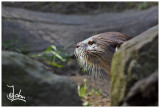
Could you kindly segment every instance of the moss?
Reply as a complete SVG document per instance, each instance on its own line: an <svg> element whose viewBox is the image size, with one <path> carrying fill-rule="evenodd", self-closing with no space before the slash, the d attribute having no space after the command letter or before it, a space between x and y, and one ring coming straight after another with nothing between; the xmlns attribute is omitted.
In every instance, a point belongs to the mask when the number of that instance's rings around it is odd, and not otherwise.
<svg viewBox="0 0 160 108"><path fill-rule="evenodd" d="M123 53L121 52L119 52L114 55L114 60L112 62L111 74L112 78L111 83L112 81L111 90L111 104L112 106L116 106L118 105L117 103L121 101L124 97L126 88L125 89L126 85L126 79L124 73L124 64L122 63L123 59L122 61L121 59L123 55Z"/></svg>
<svg viewBox="0 0 160 108"><path fill-rule="evenodd" d="M111 82L111 105L115 106L120 105L123 103L125 97L133 86L136 82L145 78L152 74L158 67L158 43L157 39L158 37L156 33L154 35L152 32L153 36L145 34L140 37L141 41L140 42L138 38L133 39L134 42L123 45L122 46L120 51L118 52L113 56L111 72L112 79Z"/></svg>

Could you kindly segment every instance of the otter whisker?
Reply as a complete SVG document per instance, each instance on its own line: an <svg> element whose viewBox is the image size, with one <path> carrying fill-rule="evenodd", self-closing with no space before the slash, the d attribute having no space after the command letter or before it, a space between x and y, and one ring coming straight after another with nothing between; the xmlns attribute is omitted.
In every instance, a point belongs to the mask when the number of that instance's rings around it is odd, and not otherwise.
<svg viewBox="0 0 160 108"><path fill-rule="evenodd" d="M75 55L78 60L79 65L85 69L87 73L88 76L91 76L91 80L93 80L97 82L99 82L103 84L103 88L104 87L108 88L104 90L107 90L107 94L109 94L109 88L110 84L104 74L105 73L102 73L100 69L104 69L110 79L110 69L113 55L117 46L119 46L124 42L130 39L129 36L126 35L118 32L106 32L108 33L103 33L96 35L93 36L83 41L78 43L76 48L74 52ZM100 85L99 83L98 85Z"/></svg>

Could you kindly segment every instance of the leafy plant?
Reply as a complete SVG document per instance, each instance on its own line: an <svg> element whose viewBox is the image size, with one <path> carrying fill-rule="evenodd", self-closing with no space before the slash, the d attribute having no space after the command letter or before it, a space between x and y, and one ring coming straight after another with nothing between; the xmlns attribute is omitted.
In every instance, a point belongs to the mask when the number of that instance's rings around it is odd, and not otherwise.
<svg viewBox="0 0 160 108"><path fill-rule="evenodd" d="M84 85L82 86L78 86L78 92L79 96L83 99L84 98L86 100L88 99L88 96L92 95L97 96L101 95L101 91L95 90L93 87L91 91L88 91L87 86L87 79L84 79ZM91 104L87 101L85 101L84 101L83 105L86 106L90 106Z"/></svg>
<svg viewBox="0 0 160 108"><path fill-rule="evenodd" d="M61 65L62 62L66 62L67 60L71 55L70 54L65 52L65 50L73 43L70 43L67 45L62 49L56 49L58 48L54 45L49 46L43 53L36 55L31 55L31 57L38 57L44 60L51 65L57 67L62 68L65 66Z"/></svg>
<svg viewBox="0 0 160 108"><path fill-rule="evenodd" d="M57 50L56 46L52 45L48 47L43 54L43 55L47 55L47 56L51 55L53 57L51 58L54 63L56 60L57 59L63 62L67 61L65 60L67 59L61 56L62 51L61 50Z"/></svg>
<svg viewBox="0 0 160 108"><path fill-rule="evenodd" d="M146 2L144 2L142 3L137 7L141 10L146 9L148 7L148 3Z"/></svg>
<svg viewBox="0 0 160 108"><path fill-rule="evenodd" d="M81 88L81 86L78 86L78 92L79 96L83 98L83 97L87 97L88 96L87 91L87 79L84 79L84 84Z"/></svg>
<svg viewBox="0 0 160 108"><path fill-rule="evenodd" d="M10 40L5 40L7 41L2 41L2 47L5 48L15 48L13 47L15 46L11 45Z"/></svg>
<svg viewBox="0 0 160 108"><path fill-rule="evenodd" d="M20 53L25 54L27 53L27 46L25 45L19 40L17 35L15 34L13 34L14 40L2 40L2 48L5 49L9 50L13 50ZM19 48L15 45L19 45L22 47L20 48Z"/></svg>
<svg viewBox="0 0 160 108"><path fill-rule="evenodd" d="M95 90L93 87L92 89L89 93L89 95L93 95L98 96L102 94L101 91Z"/></svg>

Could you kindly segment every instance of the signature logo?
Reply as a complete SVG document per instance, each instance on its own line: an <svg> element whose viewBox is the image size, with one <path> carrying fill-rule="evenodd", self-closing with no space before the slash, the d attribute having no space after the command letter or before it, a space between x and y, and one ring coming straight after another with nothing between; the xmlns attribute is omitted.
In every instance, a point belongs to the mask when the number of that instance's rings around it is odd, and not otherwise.
<svg viewBox="0 0 160 108"><path fill-rule="evenodd" d="M21 88L18 94L15 94L14 88L13 84L12 86L6 85L10 88L12 88L12 92L7 95L7 97L10 101L11 99L11 102L16 100L20 100L26 102L25 97L20 94L21 92Z"/></svg>

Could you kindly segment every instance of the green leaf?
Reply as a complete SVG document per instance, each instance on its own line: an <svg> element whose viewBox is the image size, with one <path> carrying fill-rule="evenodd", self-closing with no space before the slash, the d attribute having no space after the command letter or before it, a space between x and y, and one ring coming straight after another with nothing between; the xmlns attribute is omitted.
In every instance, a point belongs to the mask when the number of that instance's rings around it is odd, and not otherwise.
<svg viewBox="0 0 160 108"><path fill-rule="evenodd" d="M57 49L55 45L51 45L51 48L55 50L56 52L57 50Z"/></svg>
<svg viewBox="0 0 160 108"><path fill-rule="evenodd" d="M57 50L56 46L52 45L48 47L45 51L45 52L49 52L53 50L56 51L57 51Z"/></svg>
<svg viewBox="0 0 160 108"><path fill-rule="evenodd" d="M101 95L101 91L96 91L95 97L96 96L97 96Z"/></svg>
<svg viewBox="0 0 160 108"><path fill-rule="evenodd" d="M65 67L62 65L57 64L54 62L47 61L48 63L56 67L63 68Z"/></svg>
<svg viewBox="0 0 160 108"><path fill-rule="evenodd" d="M53 53L54 55L55 56L61 60L63 62L65 62L67 60L65 59L60 55L56 52L55 51L51 51L52 55Z"/></svg>
<svg viewBox="0 0 160 108"><path fill-rule="evenodd" d="M51 49L51 46L50 46L44 51L47 52L51 51L52 47Z"/></svg>

